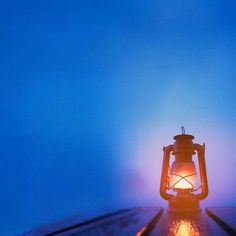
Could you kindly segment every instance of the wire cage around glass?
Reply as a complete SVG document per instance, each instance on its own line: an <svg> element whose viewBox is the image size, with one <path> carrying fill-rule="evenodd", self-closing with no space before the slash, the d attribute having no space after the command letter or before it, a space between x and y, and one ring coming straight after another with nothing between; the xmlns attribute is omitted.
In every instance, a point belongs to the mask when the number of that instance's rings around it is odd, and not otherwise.
<svg viewBox="0 0 236 236"><path fill-rule="evenodd" d="M195 165L193 161L183 162L178 162L174 161L169 171L169 178L168 185L168 189L172 189L174 191L182 190L185 189L191 191L197 190L195 189L194 189L196 182L197 174Z"/></svg>

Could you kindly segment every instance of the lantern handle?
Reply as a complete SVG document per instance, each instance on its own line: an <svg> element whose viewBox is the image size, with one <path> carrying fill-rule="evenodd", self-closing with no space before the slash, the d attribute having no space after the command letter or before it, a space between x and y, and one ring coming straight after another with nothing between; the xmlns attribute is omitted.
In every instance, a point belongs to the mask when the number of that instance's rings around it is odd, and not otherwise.
<svg viewBox="0 0 236 236"><path fill-rule="evenodd" d="M181 126L182 135L185 135L185 130L184 126Z"/></svg>
<svg viewBox="0 0 236 236"><path fill-rule="evenodd" d="M199 171L200 173L201 186L202 192L196 195L196 197L200 200L201 200L207 197L208 193L208 185L206 169L205 156L205 143L202 145L195 143L194 146L194 150L196 150L198 154Z"/></svg>
<svg viewBox="0 0 236 236"><path fill-rule="evenodd" d="M162 170L160 186L160 195L161 195L163 199L170 200L170 199L175 196L166 192L168 184L168 176L169 164L170 156L174 149L174 146L172 145L170 145L166 147L163 147L164 154L163 157L163 161Z"/></svg>

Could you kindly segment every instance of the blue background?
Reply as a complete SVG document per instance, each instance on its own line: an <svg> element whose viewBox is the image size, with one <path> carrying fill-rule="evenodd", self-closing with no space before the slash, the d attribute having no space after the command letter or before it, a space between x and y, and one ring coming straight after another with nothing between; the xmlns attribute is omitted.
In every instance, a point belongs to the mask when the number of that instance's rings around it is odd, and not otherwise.
<svg viewBox="0 0 236 236"><path fill-rule="evenodd" d="M172 137L180 132L180 127L184 125L187 133L194 134L198 143L206 142L206 154L210 193L203 205L236 206L235 170L236 162L235 151L236 129L236 28L235 1L212 0L158 1L94 1L90 0L82 1L9 1L0 0L1 97L0 140L1 145L0 182L1 190L0 207L1 235L14 235L44 224L78 213L110 211L124 207L152 205L167 205L158 194L162 159L162 146L173 143Z"/></svg>

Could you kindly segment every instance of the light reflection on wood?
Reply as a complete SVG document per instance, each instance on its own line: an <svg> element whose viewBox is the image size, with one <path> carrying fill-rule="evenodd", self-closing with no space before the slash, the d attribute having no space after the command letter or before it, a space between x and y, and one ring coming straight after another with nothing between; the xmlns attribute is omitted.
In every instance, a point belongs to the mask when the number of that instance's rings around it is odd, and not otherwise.
<svg viewBox="0 0 236 236"><path fill-rule="evenodd" d="M194 221L189 220L185 219L184 220L174 221L172 223L169 227L169 230L170 236L199 236L201 235L198 229L198 228L194 222Z"/></svg>
<svg viewBox="0 0 236 236"><path fill-rule="evenodd" d="M141 236L145 233L146 229L146 226L142 227L142 229L138 232L137 232L135 236Z"/></svg>

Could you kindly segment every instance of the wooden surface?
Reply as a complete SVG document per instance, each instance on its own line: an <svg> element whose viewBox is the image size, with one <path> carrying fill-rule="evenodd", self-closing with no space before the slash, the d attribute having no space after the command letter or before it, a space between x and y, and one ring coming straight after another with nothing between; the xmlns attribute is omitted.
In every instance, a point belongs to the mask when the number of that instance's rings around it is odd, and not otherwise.
<svg viewBox="0 0 236 236"><path fill-rule="evenodd" d="M209 217L203 212L196 214L183 215L179 214L171 214L167 212L165 212L150 234L148 235L153 236L161 235L174 236L203 236L201 235L223 236L228 235L224 230Z"/></svg>
<svg viewBox="0 0 236 236"><path fill-rule="evenodd" d="M51 234L49 235L66 236L97 236L110 235L108 236L117 235L122 236L135 235L140 229L151 221L156 215L160 210L160 208L137 208L121 214L106 218L100 221L96 221L89 224L83 225L85 226L75 228L68 231L55 234Z"/></svg>
<svg viewBox="0 0 236 236"><path fill-rule="evenodd" d="M223 228L230 234L235 235L236 235L236 208L228 207L208 207L210 208L206 208L206 213L214 220Z"/></svg>
<svg viewBox="0 0 236 236"><path fill-rule="evenodd" d="M199 213L184 214L182 213L170 213L162 208L158 207L147 207L143 208L135 208L123 210L113 213L101 216L80 222L74 218L73 220L64 222L62 221L56 224L52 224L45 227L41 227L23 235L28 236L92 236L132 236L189 236L215 236L236 235L235 227L236 225L236 208L211 207L204 209Z"/></svg>
<svg viewBox="0 0 236 236"><path fill-rule="evenodd" d="M142 207L138 208L135 208L123 210L113 213L101 216L80 222L79 219L76 223L76 216L70 220L62 221L45 226L40 227L27 233L22 235L23 236L59 236L82 236L86 235L91 236L99 236L106 235L111 236L115 235L120 236L136 235L136 234L140 229L148 224L163 208L157 207L147 207L143 208Z"/></svg>

